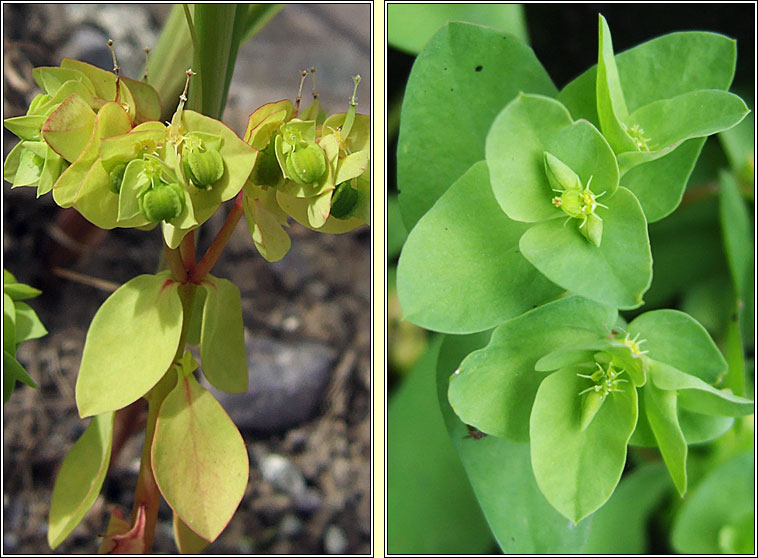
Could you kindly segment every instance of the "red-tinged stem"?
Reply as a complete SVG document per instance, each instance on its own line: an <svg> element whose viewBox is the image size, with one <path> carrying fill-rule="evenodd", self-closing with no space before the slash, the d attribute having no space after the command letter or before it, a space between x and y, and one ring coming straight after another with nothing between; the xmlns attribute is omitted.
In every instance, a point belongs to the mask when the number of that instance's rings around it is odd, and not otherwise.
<svg viewBox="0 0 758 558"><path fill-rule="evenodd" d="M231 210L219 232L200 261L194 268L190 270L190 280L195 283L199 283L210 271L215 265L238 223L243 213L243 209L242 205L244 193L240 191Z"/></svg>
<svg viewBox="0 0 758 558"><path fill-rule="evenodd" d="M164 249L166 254L166 258L174 279L183 284L187 282L188 278L186 269L182 261L182 257L179 249L172 249L166 244L164 239Z"/></svg>
<svg viewBox="0 0 758 558"><path fill-rule="evenodd" d="M195 232L194 229L187 233L179 247L180 254L182 263L185 270L190 270L194 268L196 264L195 241Z"/></svg>

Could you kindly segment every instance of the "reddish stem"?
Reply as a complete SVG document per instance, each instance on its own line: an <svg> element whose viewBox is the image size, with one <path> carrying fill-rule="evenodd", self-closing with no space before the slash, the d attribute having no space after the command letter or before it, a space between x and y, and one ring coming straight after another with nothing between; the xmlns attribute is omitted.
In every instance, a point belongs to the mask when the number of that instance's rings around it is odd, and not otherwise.
<svg viewBox="0 0 758 558"><path fill-rule="evenodd" d="M195 232L194 229L187 233L179 247L180 254L184 269L186 270L190 270L194 268L196 264L195 241Z"/></svg>
<svg viewBox="0 0 758 558"><path fill-rule="evenodd" d="M217 235L198 264L190 270L190 282L199 283L210 271L216 263L231 236L243 213L243 209L242 204L244 193L240 191L231 210Z"/></svg>

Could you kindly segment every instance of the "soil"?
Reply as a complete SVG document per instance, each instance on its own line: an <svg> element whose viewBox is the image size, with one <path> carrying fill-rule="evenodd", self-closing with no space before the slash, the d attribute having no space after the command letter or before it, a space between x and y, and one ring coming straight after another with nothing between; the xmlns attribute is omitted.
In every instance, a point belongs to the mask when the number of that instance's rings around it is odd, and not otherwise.
<svg viewBox="0 0 758 558"><path fill-rule="evenodd" d="M231 279L241 290L247 338L294 345L305 342L329 348L335 354L313 415L291 427L243 430L252 464L246 494L229 526L206 552L224 554L370 554L371 545L371 309L370 231L367 227L342 235L322 235L295 224L289 228L293 249L280 263L269 264L256 252L243 218L213 274ZM3 553L50 554L46 540L47 517L54 480L62 460L86 426L75 408L74 389L87 328L97 309L108 295L108 284L97 287L53 273L51 261L83 276L120 284L139 274L155 272L161 247L160 231L115 230L94 238L78 261L56 259L62 248L49 251L60 211L48 195L36 200L32 188L13 189L3 183L3 264L21 281L44 289L44 295L30 302L50 334L21 345L17 356L40 387L35 390L20 385L3 409ZM300 69L317 66L322 105L331 112L345 111L355 72L365 77L359 89L359 112L370 112L370 4L359 5L289 5L240 51L225 120L238 134L244 130L248 113L268 101L294 97ZM101 5L85 14L80 6L4 4L4 118L23 114L36 91L30 74L33 66L57 65L63 57L106 49L99 41L118 33L124 51L139 52L146 41L155 41L168 6L122 5L129 17L114 6ZM126 444L112 464L102 492L89 514L55 553L95 553L113 507L130 512L144 433L139 430ZM154 546L155 553L175 553L169 506L162 506ZM284 463L306 489L299 494L284 482L261 472L262 463ZM227 210L223 208L201 230L198 249L201 254L220 227ZM4 130L4 156L13 147L16 138Z"/></svg>

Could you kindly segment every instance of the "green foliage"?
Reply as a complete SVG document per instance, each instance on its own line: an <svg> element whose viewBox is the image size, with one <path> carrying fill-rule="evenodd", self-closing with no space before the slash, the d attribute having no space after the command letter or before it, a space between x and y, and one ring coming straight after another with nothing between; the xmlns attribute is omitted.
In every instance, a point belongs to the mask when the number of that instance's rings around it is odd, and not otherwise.
<svg viewBox="0 0 758 558"><path fill-rule="evenodd" d="M3 401L7 402L14 391L16 382L21 382L31 387L37 388L36 384L16 358L19 344L27 340L40 338L48 333L32 308L23 301L40 295L41 291L23 283L19 283L11 273L3 269L3 346L4 350L3 361Z"/></svg>
<svg viewBox="0 0 758 558"><path fill-rule="evenodd" d="M713 33L677 33L657 38L616 56L607 22L599 15L598 63L557 93L530 49L486 28L460 23L444 25L419 54L409 78L402 111L398 149L399 205L409 232L399 259L396 284L405 319L425 328L455 334L493 331L491 337L450 338L449 361L440 356L440 406L478 500L504 553L643 550L641 525L662 492L661 468L640 470L622 482L630 446L656 447L679 496L687 493L689 445L719 439L739 417L753 414L754 402L743 397L745 376L741 310L752 276L750 217L732 174L721 175L720 215L693 202L648 233L648 223L663 219L677 209L706 137L730 129L729 139L749 111L741 98L727 91L734 73L735 42ZM717 293L734 310L727 331L725 359L707 328L683 311L645 307L641 313L619 318L618 311L643 307L647 290L659 306L696 280L720 278L719 216L728 267L736 295ZM629 505L635 524L621 548L597 527L625 515L625 505L644 484L642 478L654 483L639 506ZM719 534L723 549L739 547L743 517ZM704 261L703 247L715 247L716 261ZM503 69L495 77L485 71L493 60ZM731 145L735 161L749 151ZM478 431L474 441L465 436L465 425ZM536 543L534 533L544 533L546 547ZM568 532L556 516L577 525ZM684 300L696 302L692 289Z"/></svg>
<svg viewBox="0 0 758 558"><path fill-rule="evenodd" d="M84 517L95 502L99 494L109 467L113 438L114 412L109 412L92 417L88 427L66 456L58 474L52 496L48 534L48 543L53 550L68 536Z"/></svg>

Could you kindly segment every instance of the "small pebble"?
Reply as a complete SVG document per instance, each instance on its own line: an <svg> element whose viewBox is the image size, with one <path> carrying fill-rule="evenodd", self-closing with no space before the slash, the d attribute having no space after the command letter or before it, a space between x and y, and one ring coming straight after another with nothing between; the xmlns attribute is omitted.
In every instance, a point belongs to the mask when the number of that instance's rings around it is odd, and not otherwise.
<svg viewBox="0 0 758 558"><path fill-rule="evenodd" d="M347 550L348 546L347 538L342 529L335 525L330 525L326 530L324 538L324 545L325 551L329 554L345 554Z"/></svg>

